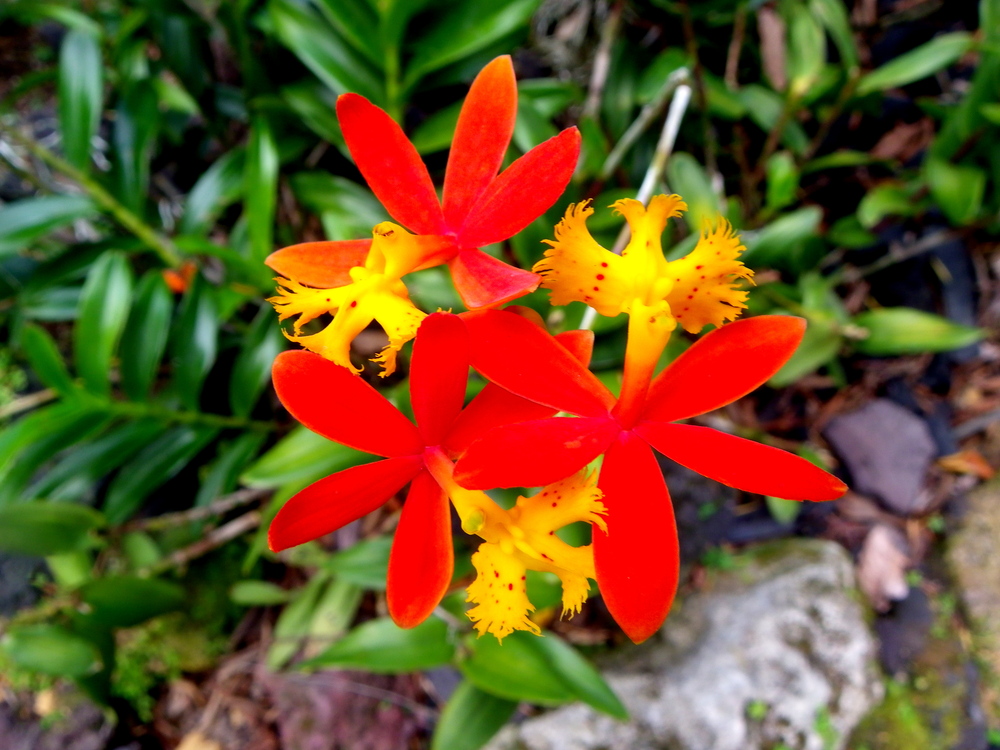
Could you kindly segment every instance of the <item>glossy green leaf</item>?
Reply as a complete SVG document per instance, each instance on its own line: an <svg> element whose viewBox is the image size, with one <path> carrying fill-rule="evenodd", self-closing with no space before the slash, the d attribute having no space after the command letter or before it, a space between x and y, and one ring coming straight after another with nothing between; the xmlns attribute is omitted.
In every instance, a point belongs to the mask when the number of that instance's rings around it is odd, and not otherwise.
<svg viewBox="0 0 1000 750"><path fill-rule="evenodd" d="M245 163L245 153L243 149L234 149L223 154L205 171L194 185L187 197L183 216L180 223L181 232L187 234L202 234L207 232L223 209L238 199L243 194Z"/></svg>
<svg viewBox="0 0 1000 750"><path fill-rule="evenodd" d="M96 439L69 452L53 467L47 470L31 489L31 495L58 501L80 501L92 494L98 481L128 460L163 431L163 424L154 420L135 420L108 431Z"/></svg>
<svg viewBox="0 0 1000 750"><path fill-rule="evenodd" d="M158 563L163 557L163 551L151 535L143 531L134 531L123 534L121 538L121 545L122 551L128 563L128 569L133 571L149 568Z"/></svg>
<svg viewBox="0 0 1000 750"><path fill-rule="evenodd" d="M318 600L308 627L307 642L303 654L303 658L311 658L323 652L330 644L338 641L347 633L357 616L364 592L362 588L341 578L335 577Z"/></svg>
<svg viewBox="0 0 1000 750"><path fill-rule="evenodd" d="M459 661L458 666L466 678L482 690L509 700L522 701L543 705L557 705L577 699L577 694L556 670L545 648L537 643L541 638L525 631L516 631L504 638L502 644L490 635L468 642L472 653L466 658Z"/></svg>
<svg viewBox="0 0 1000 750"><path fill-rule="evenodd" d="M806 206L778 218L755 233L746 232L742 237L747 249L742 259L754 268L763 267L771 267L786 268L798 266L805 244L810 240L818 237L819 227L824 213L818 206Z"/></svg>
<svg viewBox="0 0 1000 750"><path fill-rule="evenodd" d="M14 452L8 455L12 460L0 461L0 507L39 496L26 490L33 476L58 453L81 441L85 440L104 429L110 420L105 413L88 409L71 400L34 414L22 422L38 416L39 422L30 421L32 426L41 430L22 433L17 428L4 431L20 437L20 441ZM0 443L6 443L7 434L0 434ZM1 448L0 454L5 453Z"/></svg>
<svg viewBox="0 0 1000 750"><path fill-rule="evenodd" d="M978 167L961 164L954 164L937 158L929 157L924 164L924 174L932 196L952 223L959 226L973 223L977 218L982 207L987 181L986 172Z"/></svg>
<svg viewBox="0 0 1000 750"><path fill-rule="evenodd" d="M131 576L110 576L91 581L79 589L79 595L82 601L90 607L90 614L94 621L107 628L134 627L154 617L184 608L187 598L184 588L164 580Z"/></svg>
<svg viewBox="0 0 1000 750"><path fill-rule="evenodd" d="M795 382L800 378L813 372L836 357L843 343L843 337L835 320L827 314L817 312L810 314L807 328L802 341L788 361L769 379L768 384L776 388L785 387Z"/></svg>
<svg viewBox="0 0 1000 750"><path fill-rule="evenodd" d="M80 298L77 324L74 330L74 353L76 369L88 391L100 395L108 395L111 390L110 372L111 360L126 323L132 296L133 276L126 257L119 252L111 251L102 255L90 270Z"/></svg>
<svg viewBox="0 0 1000 750"><path fill-rule="evenodd" d="M270 381L270 372L273 359L287 346L270 305L263 305L255 317L243 339L240 350L234 365L230 383L230 402L233 413L239 416L245 416L250 413Z"/></svg>
<svg viewBox="0 0 1000 750"><path fill-rule="evenodd" d="M158 269L148 271L139 281L135 294L135 299L120 343L120 366L121 384L129 398L135 401L143 401L147 398L164 354L169 336L173 309L173 297Z"/></svg>
<svg viewBox="0 0 1000 750"><path fill-rule="evenodd" d="M78 391L54 340L46 330L37 325L29 324L24 327L21 333L21 344L32 368L44 384L64 396L75 396Z"/></svg>
<svg viewBox="0 0 1000 750"><path fill-rule="evenodd" d="M863 197L858 206L857 213L858 220L863 228L870 229L876 226L887 216L911 216L917 211L918 207L913 199L912 192L908 187L894 183L884 183L876 186Z"/></svg>
<svg viewBox="0 0 1000 750"><path fill-rule="evenodd" d="M82 218L90 218L98 213L97 207L88 197L76 195L60 195L28 198L6 204L0 208L0 257L15 253L28 246L39 237Z"/></svg>
<svg viewBox="0 0 1000 750"><path fill-rule="evenodd" d="M316 80L304 80L281 88L281 96L292 111L301 118L304 124L326 141L335 145L347 156L348 154L335 112L336 95Z"/></svg>
<svg viewBox="0 0 1000 750"><path fill-rule="evenodd" d="M377 35L372 32L378 25L378 17L371 5L365 0L315 0L315 4L326 19L350 46L378 68L384 61Z"/></svg>
<svg viewBox="0 0 1000 750"><path fill-rule="evenodd" d="M301 664L306 669L333 668L360 669L375 673L402 674L436 667L449 663L454 655L455 648L446 623L434 616L412 629L401 629L388 618L381 618L364 623L353 630L319 655Z"/></svg>
<svg viewBox="0 0 1000 750"><path fill-rule="evenodd" d="M59 72L59 118L63 149L68 161L81 169L89 169L91 141L96 133L100 118L103 99L103 69L99 40L92 34L75 29L68 32L63 39L60 49Z"/></svg>
<svg viewBox="0 0 1000 750"><path fill-rule="evenodd" d="M917 48L895 58L860 79L857 89L857 94L862 95L906 85L931 75L953 64L969 51L975 43L972 35L966 32L953 32L938 36Z"/></svg>
<svg viewBox="0 0 1000 750"><path fill-rule="evenodd" d="M90 34L96 37L101 34L101 25L84 13L66 6L47 2L33 2L29 0L10 4L12 13L26 24L37 23L41 21L50 20L72 29Z"/></svg>
<svg viewBox="0 0 1000 750"><path fill-rule="evenodd" d="M268 669L276 671L285 665L296 653L307 638L310 624L321 597L330 583L330 576L323 571L311 578L305 586L295 592L294 599L282 610L274 627L274 639L267 653L266 662Z"/></svg>
<svg viewBox="0 0 1000 750"><path fill-rule="evenodd" d="M628 713L624 706L594 666L569 644L553 634L534 640L533 645L539 649L551 666L554 673L566 682L578 699L586 703L597 710L621 720L628 720Z"/></svg>
<svg viewBox="0 0 1000 750"><path fill-rule="evenodd" d="M228 443L221 444L216 458L202 478L195 500L195 507L204 506L235 489L239 475L250 461L257 453L267 439L266 433L247 431Z"/></svg>
<svg viewBox="0 0 1000 750"><path fill-rule="evenodd" d="M832 38L838 50L842 63L849 69L856 69L859 65L859 57L847 9L841 0L809 0L809 9L816 19L820 21Z"/></svg>
<svg viewBox="0 0 1000 750"><path fill-rule="evenodd" d="M409 88L425 75L468 56L484 48L520 28L526 27L532 15L540 4L540 0L510 0L501 3L467 2L451 6L448 13L439 14L437 23L431 26L412 44L413 56L407 66L404 87Z"/></svg>
<svg viewBox="0 0 1000 750"><path fill-rule="evenodd" d="M90 532L104 525L104 518L98 511L86 506L71 504L43 502L26 502L0 507L0 551L25 555L46 556L84 549L88 544Z"/></svg>
<svg viewBox="0 0 1000 750"><path fill-rule="evenodd" d="M326 238L330 240L344 240L370 236L373 226L389 218L385 210L370 191L352 180L322 172L299 172L291 177L290 183L297 198L310 210L319 215L322 221Z"/></svg>
<svg viewBox="0 0 1000 750"><path fill-rule="evenodd" d="M264 117L258 117L252 122L247 151L244 191L246 203L245 212L248 218L248 230L252 260L261 263L274 250L273 236L277 194L277 184L279 164L278 149L270 125Z"/></svg>
<svg viewBox="0 0 1000 750"><path fill-rule="evenodd" d="M820 22L804 4L792 3L787 6L787 71L790 95L803 96L820 76L826 62L826 36Z"/></svg>
<svg viewBox="0 0 1000 750"><path fill-rule="evenodd" d="M842 149L807 162L802 168L803 173L807 173L829 169L862 166L880 162L868 153L846 149Z"/></svg>
<svg viewBox="0 0 1000 750"><path fill-rule="evenodd" d="M80 287L54 287L28 291L19 296L19 310L26 320L33 320L51 322L75 320L78 312L81 293Z"/></svg>
<svg viewBox="0 0 1000 750"><path fill-rule="evenodd" d="M337 471L374 460L373 456L332 442L300 426L295 428L242 474L239 480L246 486L260 488L275 488L291 482L301 481L304 485Z"/></svg>
<svg viewBox="0 0 1000 750"><path fill-rule="evenodd" d="M218 347L219 321L217 315L217 307L213 289L199 272L192 281L184 297L170 343L171 357L174 368L174 385L184 405L189 409L198 411L200 403L200 395L204 380L215 361Z"/></svg>
<svg viewBox="0 0 1000 750"><path fill-rule="evenodd" d="M324 83L337 93L356 92L377 103L383 103L384 95L381 82L369 63L342 40L341 36L317 13L309 8L287 0L269 0L268 11L278 38Z"/></svg>
<svg viewBox="0 0 1000 750"><path fill-rule="evenodd" d="M804 505L800 502L769 496L764 499L771 517L782 524L790 524L796 520Z"/></svg>
<svg viewBox="0 0 1000 750"><path fill-rule="evenodd" d="M8 658L19 668L43 674L67 677L80 677L100 671L102 664L101 653L91 641L60 626L47 624L12 627L0 641L0 645Z"/></svg>
<svg viewBox="0 0 1000 750"><path fill-rule="evenodd" d="M503 727L517 709L517 701L504 699L482 690L466 679L459 684L448 700L435 727L430 750L479 750Z"/></svg>
<svg viewBox="0 0 1000 750"><path fill-rule="evenodd" d="M230 589L229 594L230 600L237 605L246 607L261 606L271 606L288 602L293 596L295 592L266 581L258 580L244 580L236 582Z"/></svg>
<svg viewBox="0 0 1000 750"><path fill-rule="evenodd" d="M855 347L864 354L882 356L950 351L978 342L984 337L985 333L982 329L961 325L937 315L906 307L896 307L868 311L855 316L853 323L867 330L868 337L854 342Z"/></svg>
<svg viewBox="0 0 1000 750"><path fill-rule="evenodd" d="M555 135L559 132L555 126L535 105L531 98L522 96L518 102L518 111L513 134L513 143L520 151L525 152L529 151Z"/></svg>
<svg viewBox="0 0 1000 750"><path fill-rule="evenodd" d="M688 211L684 214L684 218L690 229L699 233L705 221L715 223L720 215L719 199L712 187L711 179L702 165L691 154L680 152L672 155L667 165L666 176L670 191L682 195L688 206Z"/></svg>
<svg viewBox="0 0 1000 750"><path fill-rule="evenodd" d="M338 578L368 589L377 590L385 590L389 556L393 538L389 536L380 536L360 541L348 548L335 553L326 562L324 568L335 574Z"/></svg>
<svg viewBox="0 0 1000 750"><path fill-rule="evenodd" d="M109 523L119 524L129 519L142 505L149 494L176 474L201 450L216 436L217 429L201 427L178 426L168 430L138 453L135 457L121 468L110 485L104 503L104 511Z"/></svg>
<svg viewBox="0 0 1000 750"><path fill-rule="evenodd" d="M763 130L768 133L777 126L784 106L784 100L780 95L769 89L758 84L750 84L741 88L738 94L746 109L748 116ZM809 146L809 139L799 123L792 118L785 125L781 138L781 143L798 155L804 154Z"/></svg>
<svg viewBox="0 0 1000 750"><path fill-rule="evenodd" d="M161 119L157 96L151 85L143 82L126 91L116 109L113 141L117 158L116 169L118 200L134 211L140 214L148 192L151 157Z"/></svg>
<svg viewBox="0 0 1000 750"><path fill-rule="evenodd" d="M838 220L827 230L826 237L829 242L836 246L854 249L869 247L875 244L878 239L876 235L862 227L856 215L849 215Z"/></svg>
<svg viewBox="0 0 1000 750"><path fill-rule="evenodd" d="M794 202L799 183L799 173L793 156L788 151L781 151L771 156L766 165L767 188L766 193L766 205L769 210L776 211Z"/></svg>

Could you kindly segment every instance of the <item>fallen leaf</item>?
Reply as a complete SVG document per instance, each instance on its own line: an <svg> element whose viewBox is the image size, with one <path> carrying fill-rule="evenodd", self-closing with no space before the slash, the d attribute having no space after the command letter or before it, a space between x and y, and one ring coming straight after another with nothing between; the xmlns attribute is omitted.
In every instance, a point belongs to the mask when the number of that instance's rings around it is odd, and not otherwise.
<svg viewBox="0 0 1000 750"><path fill-rule="evenodd" d="M941 468L952 473L973 475L984 480L991 479L997 472L976 449L966 449L938 459L936 463Z"/></svg>
<svg viewBox="0 0 1000 750"><path fill-rule="evenodd" d="M183 737L176 750L222 750L220 743L210 739L199 731L193 731Z"/></svg>

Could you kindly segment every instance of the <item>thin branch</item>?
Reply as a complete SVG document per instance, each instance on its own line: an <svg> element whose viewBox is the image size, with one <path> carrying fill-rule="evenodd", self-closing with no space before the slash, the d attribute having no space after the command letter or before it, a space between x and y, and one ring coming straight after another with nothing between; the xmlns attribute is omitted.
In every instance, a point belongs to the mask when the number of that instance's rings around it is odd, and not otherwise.
<svg viewBox="0 0 1000 750"><path fill-rule="evenodd" d="M262 522L262 514L255 510L240 516L208 533L205 537L192 544L178 550L138 573L141 576L155 576L174 568L182 567L197 558L256 528Z"/></svg>
<svg viewBox="0 0 1000 750"><path fill-rule="evenodd" d="M57 392L52 389L45 389L20 397L1 407L0 408L0 420L14 415L31 409L53 400L58 396Z"/></svg>
<svg viewBox="0 0 1000 750"><path fill-rule="evenodd" d="M611 54L612 47L619 31L623 9L623 3L619 2L613 6L607 19L601 30L600 40L595 55L587 97L582 112L581 119L596 119L599 112L603 93L610 70Z"/></svg>
<svg viewBox="0 0 1000 750"><path fill-rule="evenodd" d="M745 38L747 14L747 7L744 3L737 8L734 20L733 36L728 49L724 79L727 86L730 90L736 90L738 86L738 67L742 46Z"/></svg>
<svg viewBox="0 0 1000 750"><path fill-rule="evenodd" d="M156 253L168 267L179 267L182 262L182 257L169 239L158 232L122 204L108 191L84 172L55 154L33 139L12 128L0 125L0 135L4 135L28 151L51 168L61 173L75 182L104 210L125 229L130 232Z"/></svg>
<svg viewBox="0 0 1000 750"><path fill-rule="evenodd" d="M269 489L254 489L250 488L236 491L230 494L221 496L208 504L182 511L129 522L123 527L122 532L140 531L160 531L189 523L223 515L237 508L268 497L273 491Z"/></svg>

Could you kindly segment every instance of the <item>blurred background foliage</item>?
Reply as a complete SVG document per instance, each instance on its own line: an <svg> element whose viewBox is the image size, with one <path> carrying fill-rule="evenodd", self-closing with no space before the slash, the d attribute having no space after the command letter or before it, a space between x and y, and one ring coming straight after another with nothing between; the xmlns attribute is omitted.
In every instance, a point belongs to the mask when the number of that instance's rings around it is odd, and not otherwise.
<svg viewBox="0 0 1000 750"><path fill-rule="evenodd" d="M437 719L434 748L477 748L525 701L546 706L580 699L616 717L625 710L579 651L556 637L469 638L460 587L437 617L408 632L386 620L381 591L397 506L280 557L266 551L265 529L279 505L309 482L369 458L296 427L269 390L269 363L286 344L266 297L274 286L262 260L275 248L305 240L364 238L386 216L351 163L332 109L337 94L358 91L399 119L439 180L465 88L487 60L513 51L521 95L511 160L572 123L584 132L584 152L573 184L550 213L497 251L529 268L568 203L593 198L595 237L611 247L621 224L603 207L634 192L665 154L659 126L679 85L694 92L659 187L684 195L691 211L671 232L675 258L691 247L703 222L721 213L741 230L757 280L751 312L792 312L811 322L804 345L771 384L785 388L818 371L842 386L851 358L959 350L982 337L967 309L947 295L918 309L856 293L872 275L957 238L973 247L997 233L1000 204L1000 1L920 4L871 16L876 3L845 4L843 0L566 2L534 0L12 0L0 8L0 297L0 551L45 559L21 578L5 580L2 671L13 686L43 689L67 678L130 724L149 721L160 685L185 673L206 673L225 655L256 642L269 670L345 668L392 674L456 664L464 678ZM614 383L624 348L623 318L598 321L594 368ZM412 295L424 309L460 308L444 272L434 269L413 277ZM538 575L529 592L545 625L557 615L558 584ZM527 300L559 327L576 327L583 309L551 310L538 292ZM469 580L468 543L457 539L461 552L455 582ZM772 513L793 517L798 508L772 502ZM794 436L805 455L816 456L802 430ZM901 250L904 230L918 237Z"/></svg>

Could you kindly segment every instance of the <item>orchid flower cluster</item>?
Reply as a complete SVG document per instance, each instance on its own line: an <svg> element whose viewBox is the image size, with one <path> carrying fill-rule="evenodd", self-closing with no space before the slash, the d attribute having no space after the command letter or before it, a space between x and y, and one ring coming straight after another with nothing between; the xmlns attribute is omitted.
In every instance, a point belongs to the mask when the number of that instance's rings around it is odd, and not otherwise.
<svg viewBox="0 0 1000 750"><path fill-rule="evenodd" d="M579 154L580 134L570 127L499 171L514 128L517 94L511 59L500 56L479 72L461 109L439 201L427 169L399 126L382 110L354 93L340 96L336 110L350 152L372 190L395 221L377 224L370 240L304 243L275 252L267 263L280 274L278 295L271 299L282 319L296 317L289 338L305 347L279 355L272 370L277 394L291 414L314 433L382 458L320 479L287 501L270 526L269 543L275 552L320 537L374 510L408 486L387 569L387 603L390 616L402 627L416 626L431 614L453 582L452 506L465 532L482 540L472 559L477 575L468 588L469 616L478 632L501 638L518 629L540 633L526 589L526 571L545 571L560 577L564 615L579 611L596 579L609 611L630 638L639 643L655 632L668 614L679 580L676 521L654 450L701 474L741 490L796 500L833 500L847 489L838 479L796 455L711 429L680 422L724 406L763 384L794 353L806 323L791 316L764 316L733 322L745 307L752 272L740 262L741 242L725 219L703 230L694 250L679 260L666 262L659 239L668 221L687 209L679 195L659 195L648 204L622 199L613 206L629 224L632 238L620 255L601 247L587 231L588 202L569 207L541 261L530 272L512 267L479 249L515 235L556 202L570 180ZM629 315L622 391L617 398L588 368L594 335L588 330L550 334L539 314L522 307L498 308L542 285L556 306L579 300L605 316ZM409 370L414 424L363 378L349 356L352 339L375 320L389 340L376 359L383 376L394 372L403 345L414 340ZM446 263L467 311L425 313L411 302L403 279L408 273ZM655 368L676 326L692 334L716 326L654 378ZM592 525L592 544L574 548L556 532L577 521ZM541 488L505 510L485 491L513 487ZM465 405L470 366L489 383ZM325 314L333 317L319 332L304 335L302 326Z"/></svg>

